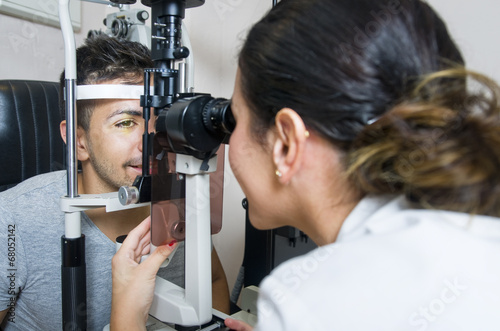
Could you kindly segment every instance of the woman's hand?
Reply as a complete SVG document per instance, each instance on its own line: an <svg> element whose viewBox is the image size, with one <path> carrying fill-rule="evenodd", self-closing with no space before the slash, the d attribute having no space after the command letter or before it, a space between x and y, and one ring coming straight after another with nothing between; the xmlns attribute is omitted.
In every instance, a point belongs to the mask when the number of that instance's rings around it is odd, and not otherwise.
<svg viewBox="0 0 500 331"><path fill-rule="evenodd" d="M239 320L234 319L230 318L226 318L225 321L225 325L231 329L231 330L240 331L252 331L253 329L251 326Z"/></svg>
<svg viewBox="0 0 500 331"><path fill-rule="evenodd" d="M148 317L148 313L154 296L155 278L159 268L163 262L171 253L175 247L175 242L163 246L159 246L146 260L139 264L141 257L150 252L150 216L128 234L121 247L112 260L112 302L110 328L112 330L146 330L146 322Z"/></svg>

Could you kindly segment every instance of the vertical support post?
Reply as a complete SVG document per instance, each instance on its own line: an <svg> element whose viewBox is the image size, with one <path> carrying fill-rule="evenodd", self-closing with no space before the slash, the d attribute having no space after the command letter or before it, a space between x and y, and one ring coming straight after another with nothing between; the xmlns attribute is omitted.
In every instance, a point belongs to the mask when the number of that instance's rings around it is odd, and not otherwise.
<svg viewBox="0 0 500 331"><path fill-rule="evenodd" d="M76 70L76 48L73 30L70 15L69 0L59 0L59 18L64 41L65 57L65 87L64 92L66 115L66 134L67 156L67 192L68 197L72 198L78 196L77 181L77 168L76 145L76 81L77 77Z"/></svg>
<svg viewBox="0 0 500 331"><path fill-rule="evenodd" d="M65 234L61 239L61 252L62 320L62 327L64 331L78 331L87 329L86 281L85 244L85 238L81 233L81 217L80 212L66 212L65 217ZM67 172L67 196L75 199L78 195L76 140L76 49L69 7L69 0L59 0L59 18L65 46L65 88L64 92L66 113Z"/></svg>
<svg viewBox="0 0 500 331"><path fill-rule="evenodd" d="M78 196L77 177L77 166L76 143L76 79L65 79L65 88L64 92L66 115L66 141L67 153L66 157L67 171L67 197L74 198Z"/></svg>
<svg viewBox="0 0 500 331"><path fill-rule="evenodd" d="M185 271L186 302L193 307L198 314L200 323L205 323L210 321L212 317L212 300L211 277L211 248L210 207L210 183L208 174L197 174L193 175L186 175L186 233L185 252L186 256Z"/></svg>

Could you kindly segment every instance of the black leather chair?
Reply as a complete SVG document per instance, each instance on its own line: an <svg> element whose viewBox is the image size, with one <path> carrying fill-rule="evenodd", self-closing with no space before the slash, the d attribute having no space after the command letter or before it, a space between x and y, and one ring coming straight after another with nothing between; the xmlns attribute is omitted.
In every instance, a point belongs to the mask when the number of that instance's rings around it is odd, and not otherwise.
<svg viewBox="0 0 500 331"><path fill-rule="evenodd" d="M20 80L0 80L0 191L5 190L32 176L52 171L65 169L65 148L60 133L59 126L62 119L59 109L59 84L55 82Z"/></svg>

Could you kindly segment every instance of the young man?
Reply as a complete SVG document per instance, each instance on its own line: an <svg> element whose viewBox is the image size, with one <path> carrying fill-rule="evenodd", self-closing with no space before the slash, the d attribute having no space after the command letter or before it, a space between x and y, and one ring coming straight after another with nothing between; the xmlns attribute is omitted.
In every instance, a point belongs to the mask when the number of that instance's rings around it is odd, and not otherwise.
<svg viewBox="0 0 500 331"><path fill-rule="evenodd" d="M0 256L0 319L2 330L62 330L61 283L61 237L64 233L64 214L60 209L60 197L66 194L66 171L59 171L33 177L7 191L0 193L0 240L5 240L6 252ZM132 184L137 175L142 174L142 135L145 129L139 99L78 100L77 153L82 169L78 176L78 194L97 194L117 191L120 186ZM116 250L114 241L119 236L127 233L148 216L150 211L150 206L109 213L102 208L82 212L82 232L86 238L87 290L87 330L100 330L109 323L111 300L111 260ZM149 50L140 44L99 35L87 40L85 44L77 50L78 85L108 84L143 85L143 69L153 67ZM229 296L226 278L215 249L212 250L212 273L214 308L225 312L229 311ZM183 286L183 245L179 245L179 249L169 266L162 270L163 277L178 285ZM61 135L66 142L66 121L61 122ZM8 243L14 243L11 250L7 251ZM154 130L151 120L150 131ZM63 74L60 82L64 82Z"/></svg>

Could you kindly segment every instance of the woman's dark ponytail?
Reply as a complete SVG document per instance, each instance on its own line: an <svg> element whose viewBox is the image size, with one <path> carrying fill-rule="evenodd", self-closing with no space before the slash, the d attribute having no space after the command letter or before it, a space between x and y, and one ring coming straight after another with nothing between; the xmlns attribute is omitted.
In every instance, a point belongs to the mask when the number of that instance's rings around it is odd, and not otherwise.
<svg viewBox="0 0 500 331"><path fill-rule="evenodd" d="M424 207L500 216L500 107L499 102L500 88L494 81L482 75L461 69L451 69L432 74L424 78L413 94L413 98L399 103L374 123L367 126L354 141L351 149L346 156L347 172L352 180L363 192L379 194L389 193L404 194L411 200ZM468 83L469 88L464 90L464 81Z"/></svg>

